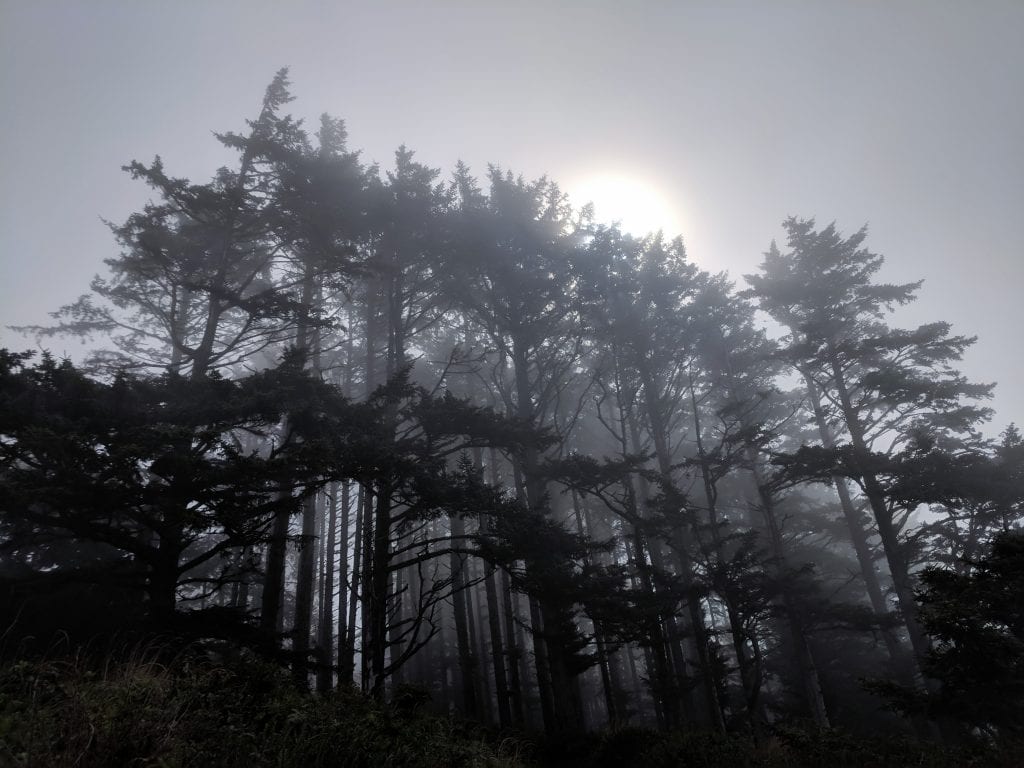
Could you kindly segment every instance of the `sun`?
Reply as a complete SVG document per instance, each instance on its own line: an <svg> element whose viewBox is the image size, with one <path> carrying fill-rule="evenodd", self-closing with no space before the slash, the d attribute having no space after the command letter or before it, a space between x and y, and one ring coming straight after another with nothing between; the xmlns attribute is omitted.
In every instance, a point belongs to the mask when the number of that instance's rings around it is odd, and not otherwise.
<svg viewBox="0 0 1024 768"><path fill-rule="evenodd" d="M619 223L621 230L639 237L662 229L669 239L680 233L679 226L679 217L667 198L655 185L624 174L604 173L583 178L577 183L569 185L566 190L574 207L581 207L589 202L594 204L594 219L597 223L606 224Z"/></svg>

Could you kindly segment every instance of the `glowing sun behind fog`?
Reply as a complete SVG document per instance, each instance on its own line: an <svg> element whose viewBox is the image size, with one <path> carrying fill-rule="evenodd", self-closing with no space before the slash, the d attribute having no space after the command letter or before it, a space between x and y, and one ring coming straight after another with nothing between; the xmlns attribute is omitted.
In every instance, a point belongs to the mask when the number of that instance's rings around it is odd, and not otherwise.
<svg viewBox="0 0 1024 768"><path fill-rule="evenodd" d="M625 174L605 173L582 178L576 183L567 185L566 190L574 207L579 208L588 203L593 203L595 222L603 224L619 223L622 230L639 237L662 229L667 239L681 234L680 217L666 196L655 185Z"/></svg>

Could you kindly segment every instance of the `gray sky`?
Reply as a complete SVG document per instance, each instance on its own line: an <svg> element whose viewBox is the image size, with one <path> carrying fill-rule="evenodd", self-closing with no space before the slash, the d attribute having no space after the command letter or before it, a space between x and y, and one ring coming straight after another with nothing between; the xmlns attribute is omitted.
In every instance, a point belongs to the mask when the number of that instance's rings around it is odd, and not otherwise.
<svg viewBox="0 0 1024 768"><path fill-rule="evenodd" d="M947 319L958 333L980 336L962 368L975 381L998 381L992 435L1012 420L1024 425L1020 295L1024 282L1020 223L1024 209L1024 1L956 1L659 2L282 2L204 0L0 0L0 91L3 126L0 157L0 324L44 323L47 312L76 298L117 248L100 217L119 222L148 198L147 190L119 170L127 161L161 155L171 173L204 182L227 158L210 132L237 129L257 113L264 88L279 66L291 66L295 114L314 119L322 110L346 119L352 147L386 166L401 142L446 173L462 158L481 176L491 161L532 178L547 173L574 196L597 197L599 217L612 218L650 196L647 207L662 210L666 228L684 234L691 257L707 270L751 273L787 215L813 216L850 234L867 222L870 247L888 258L883 280L926 280L917 303L897 316L904 325ZM34 342L0 330L0 344L24 349ZM602 200L609 175L630 193ZM52 341L56 353L73 346Z"/></svg>

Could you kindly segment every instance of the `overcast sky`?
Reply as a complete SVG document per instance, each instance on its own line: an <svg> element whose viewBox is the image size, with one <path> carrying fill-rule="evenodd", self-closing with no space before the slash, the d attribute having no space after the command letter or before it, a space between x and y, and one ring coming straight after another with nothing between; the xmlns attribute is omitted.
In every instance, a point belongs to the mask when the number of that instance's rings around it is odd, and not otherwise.
<svg viewBox="0 0 1024 768"><path fill-rule="evenodd" d="M0 325L42 323L47 312L76 298L117 248L100 218L120 222L148 198L147 190L119 170L127 161L161 155L171 173L204 181L228 159L210 132L237 129L257 113L263 90L279 66L291 67L295 114L313 119L324 110L347 120L351 145L386 167L402 142L447 174L460 158L481 175L491 161L530 177L548 174L574 196L607 195L609 176L631 191L620 205L658 210L668 231L683 233L691 257L707 270L752 273L787 215L814 217L850 233L869 224L868 246L887 257L887 281L926 280L917 303L897 318L905 324L948 319L959 333L980 336L962 368L975 381L998 381L992 435L1012 420L1024 425L1021 300L1024 283L1024 4L1021 0L737 2L565 2L282 2L207 0L0 0ZM0 344L24 349L34 342L0 330ZM599 218L615 218L614 196L599 204ZM72 346L52 341L56 353Z"/></svg>

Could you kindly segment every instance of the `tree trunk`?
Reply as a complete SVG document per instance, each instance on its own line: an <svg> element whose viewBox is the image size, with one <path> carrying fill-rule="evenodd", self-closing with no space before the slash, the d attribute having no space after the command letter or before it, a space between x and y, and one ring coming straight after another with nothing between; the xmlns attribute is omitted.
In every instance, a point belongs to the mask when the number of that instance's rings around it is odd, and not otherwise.
<svg viewBox="0 0 1024 768"><path fill-rule="evenodd" d="M582 717L571 689L574 682L565 659L565 639L562 635L561 614L562 608L550 605L547 601L530 596L530 609L538 683L546 732L550 734L582 730ZM517 401L517 415L525 424L536 424L525 349L521 341L514 340L512 349ZM528 446L519 458L525 494L521 499L529 509L538 510L545 495L544 481L540 472L538 451L532 446Z"/></svg>
<svg viewBox="0 0 1024 768"><path fill-rule="evenodd" d="M509 685L509 702L513 724L520 729L525 725L525 711L523 698L522 677L520 670L522 653L521 646L517 641L518 618L515 611L514 596L511 589L509 574L501 569L500 574L500 583L505 623L505 644L508 661Z"/></svg>
<svg viewBox="0 0 1024 768"><path fill-rule="evenodd" d="M384 698L387 674L388 618L390 575L391 488L388 483L382 481L374 494L376 498L372 542L372 555L369 585L369 658L372 683L370 694L380 701Z"/></svg>
<svg viewBox="0 0 1024 768"><path fill-rule="evenodd" d="M261 628L268 633L278 634L282 631L283 619L281 608L283 599L285 570L290 514L283 510L276 513L274 518L271 539L267 548L266 565L261 602Z"/></svg>
<svg viewBox="0 0 1024 768"><path fill-rule="evenodd" d="M762 682L748 657L746 648L747 640L740 617L730 594L720 594L721 599L725 602L734 652L736 656L747 718L751 728L755 733L760 729L758 701ZM719 565L724 563L724 546L719 528L720 524L717 505L718 493L717 483L711 474L702 434L702 424L693 376L690 372L688 379L695 438L709 525L715 552Z"/></svg>
<svg viewBox="0 0 1024 768"><path fill-rule="evenodd" d="M618 691L614 687L609 665L609 660L605 645L604 634L600 626L595 621L593 631L596 648L596 656L604 698L608 728L614 728L618 721L617 708ZM581 539L589 534L593 537L592 524L589 511L581 504L578 492L574 488L571 493L574 514L577 526L577 532Z"/></svg>
<svg viewBox="0 0 1024 768"><path fill-rule="evenodd" d="M704 706L697 711L703 711L705 723L715 731L724 732L724 724L708 650L708 635L701 606L694 585L694 569L690 554L692 543L690 533L685 525L677 527L673 534L674 546L679 563L680 572L687 589L687 612L684 616L684 632L692 637L691 644L700 663L700 682L704 695ZM638 368L643 386L644 400L660 474L669 487L673 487L671 452L669 447L667 422L652 375L647 365L641 364ZM652 546L652 559L658 547ZM656 559L654 565L661 568Z"/></svg>
<svg viewBox="0 0 1024 768"><path fill-rule="evenodd" d="M478 684L477 697L478 711L485 723L494 724L494 714L492 706L492 692L490 682L491 676L487 670L489 657L486 651L486 642L484 636L480 597L480 590L478 584L481 579L477 572L480 562L476 557L465 562L471 585L468 590L468 619L467 626L477 668L476 680Z"/></svg>
<svg viewBox="0 0 1024 768"><path fill-rule="evenodd" d="M373 581L374 567L374 493L369 485L363 485L361 498L362 506L362 540L359 545L362 550L362 566L360 578L361 592L361 687L364 693L369 692L373 683L371 661L374 649L372 644L373 626L373 616L372 612L374 585Z"/></svg>
<svg viewBox="0 0 1024 768"><path fill-rule="evenodd" d="M350 505L350 483L346 481L341 484L341 497L340 504L341 514L340 531L338 537L338 560L337 591L338 595L336 608L337 622L337 632L338 684L339 688L346 682L351 682L351 677L345 680L345 666L351 671L351 661L348 655L348 623L347 618L349 594L349 549Z"/></svg>
<svg viewBox="0 0 1024 768"><path fill-rule="evenodd" d="M796 655L796 663L806 703L813 720L818 727L828 728L830 724L816 664L807 637L801 613L787 585L789 577L786 564L788 560L785 551L772 497L765 487L758 468L756 451L751 447L748 451L752 474L768 530L773 555L778 573L779 582L783 585L782 594L784 612L789 628Z"/></svg>
<svg viewBox="0 0 1024 768"><path fill-rule="evenodd" d="M150 570L146 588L148 600L147 611L148 618L157 626L167 624L175 617L180 557L183 550L182 541L183 525L179 522L159 526L158 531L159 538L155 548L149 550L151 554L149 565Z"/></svg>
<svg viewBox="0 0 1024 768"><path fill-rule="evenodd" d="M295 601L295 614L293 624L293 646L294 656L293 677L302 688L308 687L308 671L316 557L317 494L308 496L302 503L302 540L299 556Z"/></svg>
<svg viewBox="0 0 1024 768"><path fill-rule="evenodd" d="M463 709L465 716L471 719L476 718L478 710L476 692L476 666L467 624L467 611L465 565L462 555L452 550L450 557L450 565L452 577L453 603ZM460 545L465 534L464 522L458 515L450 519L452 543L452 547Z"/></svg>
<svg viewBox="0 0 1024 768"><path fill-rule="evenodd" d="M830 346L833 379L839 399L866 496L874 515L896 593L915 655L916 667L921 679L925 679L921 664L932 646L918 617L918 606L914 599L913 586L906 557L900 544L898 534L882 488L876 476L864 466L864 460L871 454L866 441L863 427L854 408L839 361Z"/></svg>
<svg viewBox="0 0 1024 768"><path fill-rule="evenodd" d="M336 537L338 510L338 500L339 483L332 483L329 490L329 512L327 521L327 532L325 545L324 564L321 576L321 593L318 644L319 652L317 678L317 690L324 694L332 688L333 674L331 668L334 664L334 631L335 625L334 616L335 562L337 546Z"/></svg>
<svg viewBox="0 0 1024 768"><path fill-rule="evenodd" d="M499 723L503 730L513 726L509 685L505 662L505 654L501 631L501 608L499 603L496 579L496 567L490 563L485 563L484 579L492 663L495 684ZM492 448L490 452L490 483L496 486L499 481L497 470L497 451ZM489 527L493 531L495 521L491 520Z"/></svg>
<svg viewBox="0 0 1024 768"><path fill-rule="evenodd" d="M867 537L853 504L845 478L838 476L832 476L840 502L840 506L849 531L860 569L872 607L877 616L882 620L889 615L889 609L884 598ZM817 388L810 375L804 371L803 376L813 410L821 441L824 447L830 449L835 446L835 440L824 413ZM889 657L895 660L905 656L892 629L883 626L882 635Z"/></svg>

